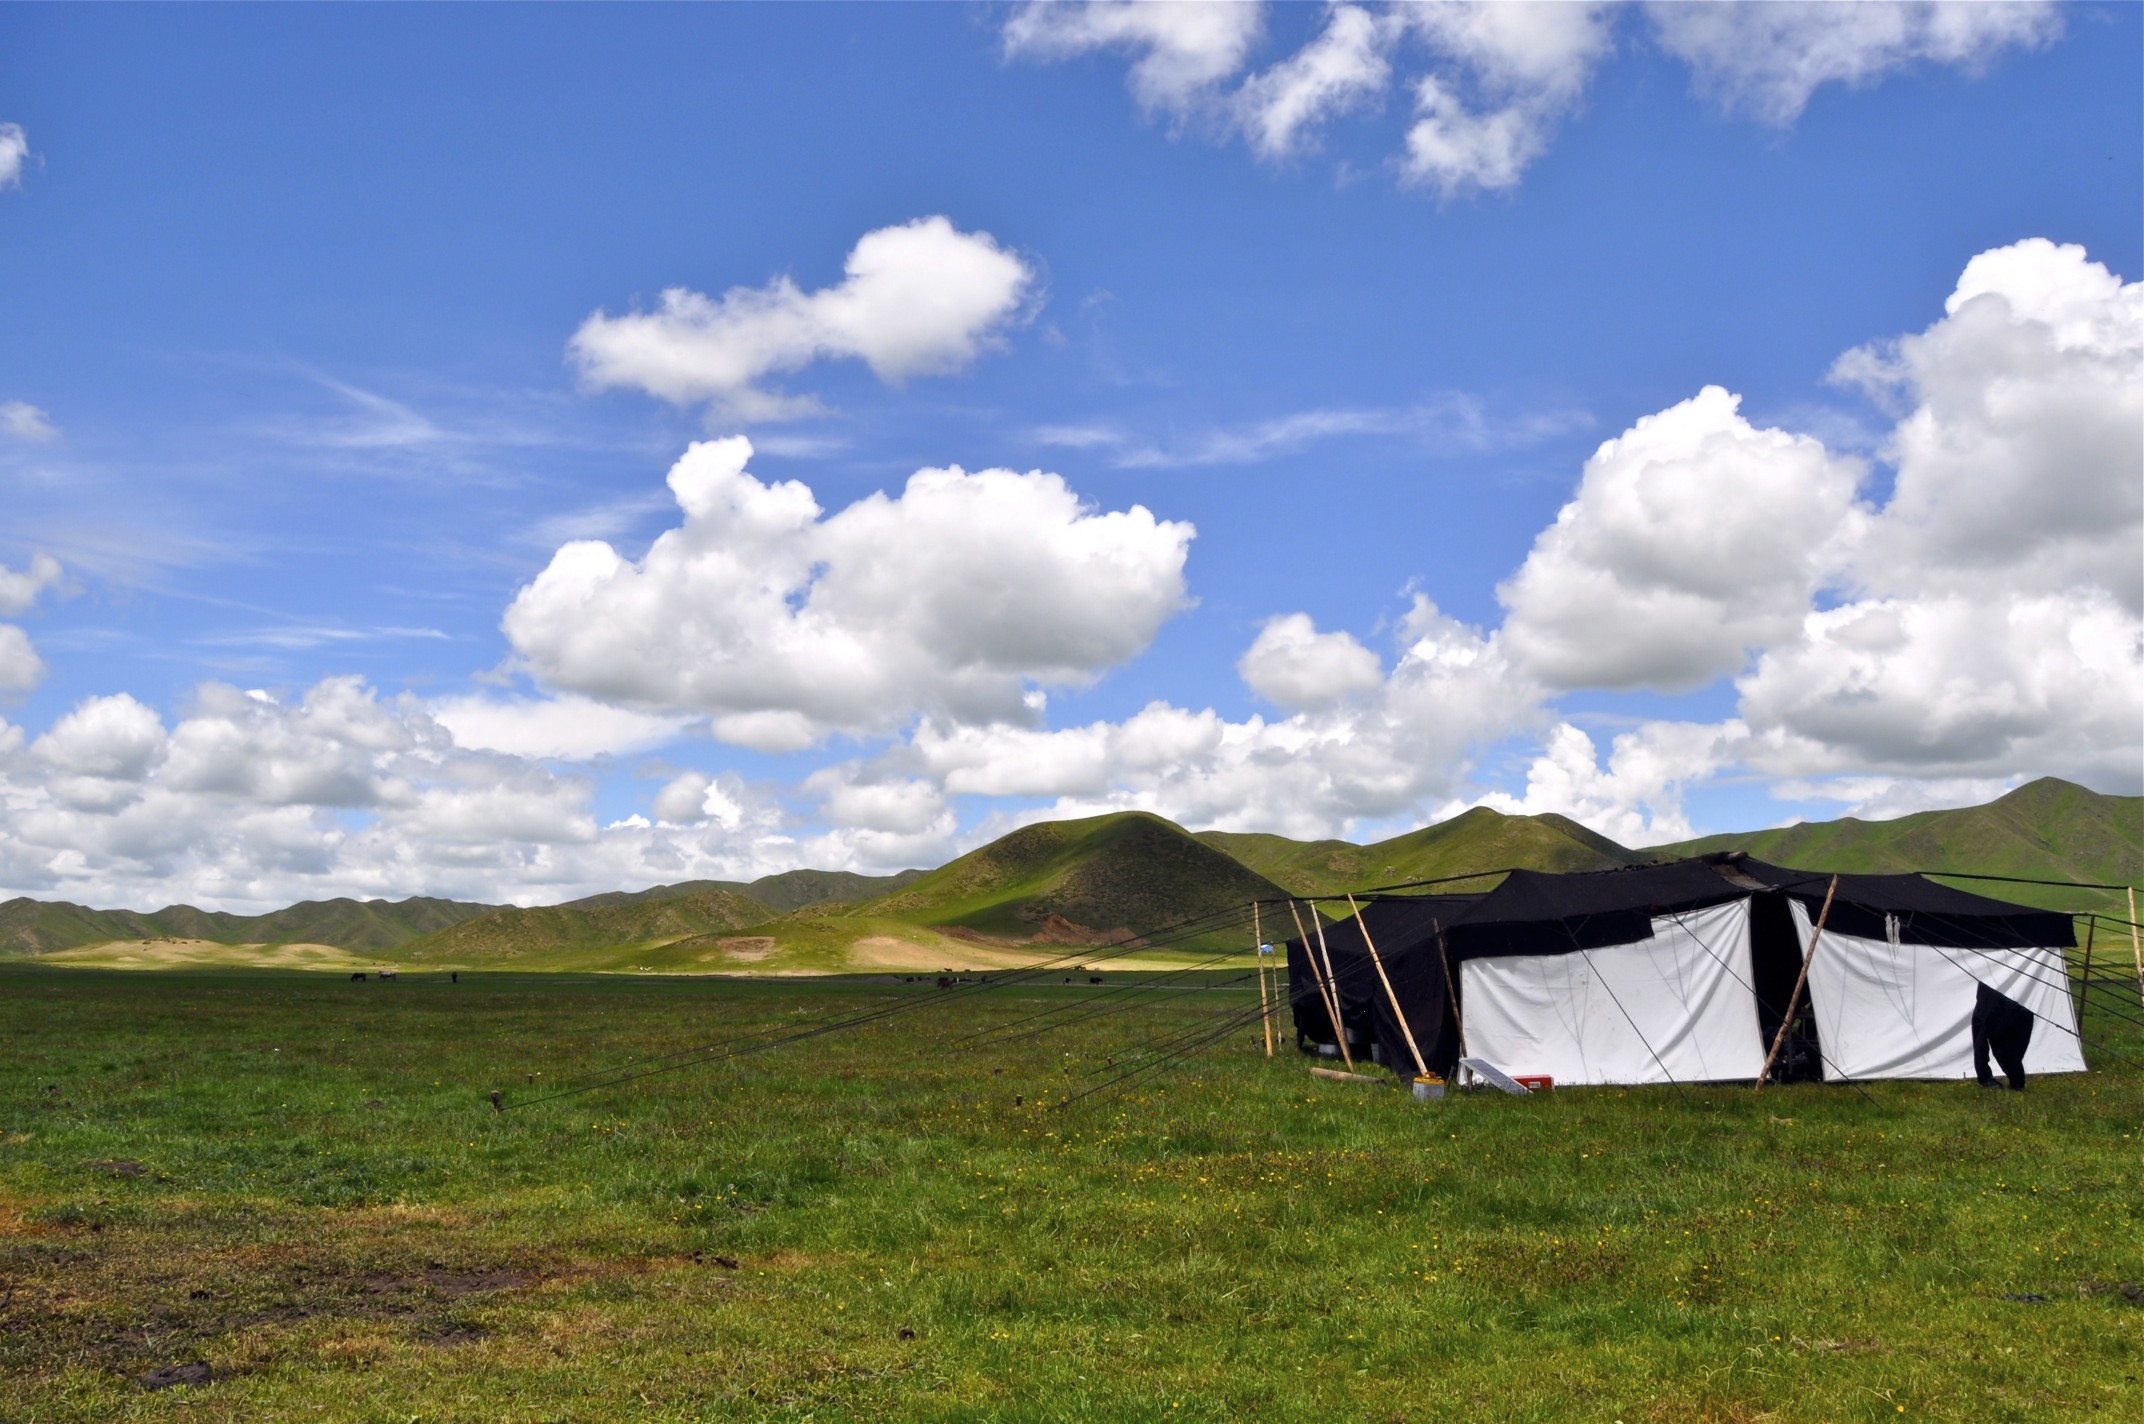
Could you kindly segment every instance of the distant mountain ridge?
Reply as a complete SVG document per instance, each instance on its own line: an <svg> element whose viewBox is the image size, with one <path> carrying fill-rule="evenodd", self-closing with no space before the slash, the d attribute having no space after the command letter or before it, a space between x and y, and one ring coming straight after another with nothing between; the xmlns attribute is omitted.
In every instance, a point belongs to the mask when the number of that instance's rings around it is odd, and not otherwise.
<svg viewBox="0 0 2144 1424"><path fill-rule="evenodd" d="M694 881L658 886L635 892L608 892L569 903L583 907L664 900L711 891L726 891L750 897L779 915L814 905L837 901L860 901L895 890L929 873L920 869L909 869L885 877L848 872L799 869L766 876L751 882Z"/></svg>
<svg viewBox="0 0 2144 1424"><path fill-rule="evenodd" d="M230 944L318 943L374 955L428 940L472 920L491 921L454 942L473 944L497 939L516 916L540 913L509 906L417 896L398 902L341 898L304 902L260 915L248 916L177 905L156 911L98 910L71 903L18 898L0 902L0 955L35 955L101 942L171 938ZM558 906L540 908L541 937L555 939L567 923L628 925L616 916L562 920L555 912L592 911L607 906L655 903L696 896L727 895L750 901L754 922L827 901L862 898L901 887L925 873L917 869L886 876L797 869L747 883L702 881L657 886L635 892L608 892ZM707 929L726 917L710 905L703 909ZM688 913L657 916L664 922L694 918Z"/></svg>
<svg viewBox="0 0 2144 1424"><path fill-rule="evenodd" d="M263 915L247 916L176 905L152 912L92 909L67 902L45 902L22 897L0 902L0 954L38 954L106 941L167 938L204 940L219 943L322 943L364 953L382 952L410 940L500 907L421 896L398 901L341 898L302 902Z"/></svg>
<svg viewBox="0 0 2144 1424"><path fill-rule="evenodd" d="M1937 870L2134 886L2144 865L2144 798L2105 795L2051 777L2033 782L1983 806L1925 812L1886 821L1841 820L1714 836L1643 850L1625 847L1561 815L1511 816L1485 807L1370 845L1215 831L1194 834L1156 815L1130 812L1026 826L936 869L882 877L802 869L747 882L692 881L529 909L429 899L307 902L255 917L176 906L147 914L17 898L0 905L0 954L35 955L93 943L173 937L237 944L315 943L435 964L510 964L529 968L760 965L767 972L823 972L852 962L850 946L935 964L948 945L968 944L1001 955L1014 946L1070 946L1167 939L1166 928L1282 895L1323 895L1519 868L1589 871L1732 848L1794 869L1856 871ZM2118 910L2119 891L2092 896L2043 886L1955 881L1993 896L2056 908ZM1195 937L1185 949L1228 948L1235 930Z"/></svg>
<svg viewBox="0 0 2144 1424"><path fill-rule="evenodd" d="M532 957L551 957L579 950L608 949L744 928L777 918L772 908L745 894L718 888L646 899L579 901L553 907L498 908L396 946L396 958L419 962L483 963Z"/></svg>

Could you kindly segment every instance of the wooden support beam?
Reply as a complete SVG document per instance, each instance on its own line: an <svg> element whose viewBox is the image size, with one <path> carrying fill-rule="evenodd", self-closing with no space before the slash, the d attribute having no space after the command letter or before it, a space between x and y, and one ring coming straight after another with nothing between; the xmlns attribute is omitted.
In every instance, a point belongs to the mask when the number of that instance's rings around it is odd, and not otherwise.
<svg viewBox="0 0 2144 1424"><path fill-rule="evenodd" d="M1311 944L1309 935L1297 910L1295 901L1291 899L1288 904L1298 932L1298 938L1304 945L1306 963L1308 964L1313 982L1326 1009L1337 1039L1341 1040L1340 1049L1345 1054L1345 1031L1340 1022L1340 1017L1334 994L1330 991L1318 966L1317 956Z"/></svg>
<svg viewBox="0 0 2144 1424"><path fill-rule="evenodd" d="M1418 1077L1427 1077L1428 1069L1366 924L1353 896L1349 893L1348 901L1370 956L1415 1063Z"/></svg>
<svg viewBox="0 0 2144 1424"><path fill-rule="evenodd" d="M1273 1013L1268 996L1264 947L1260 927L1261 922L1258 904L1255 900L1252 904L1253 914L1253 945L1261 999L1261 1020L1264 1033L1265 1052L1269 1059L1274 1056Z"/></svg>
<svg viewBox="0 0 2144 1424"><path fill-rule="evenodd" d="M2091 915L2087 917L2088 930L2076 1006L2076 1022L2080 1053L2085 1045L2084 1031L2089 999L2090 979L2096 928L2097 915Z"/></svg>
<svg viewBox="0 0 2144 1424"><path fill-rule="evenodd" d="M1353 1063L1339 1001L1337 983L1334 982L1328 953L1323 973L1319 969L1319 953L1311 944L1310 935L1296 909L1296 901L1290 899L1290 909L1305 949L1305 957L1311 968L1313 980L1317 983L1334 1031L1339 1053L1352 1071ZM1311 909L1312 920L1316 921L1316 910ZM1323 946L1322 931L1319 936L1319 947Z"/></svg>
<svg viewBox="0 0 2144 1424"><path fill-rule="evenodd" d="M1331 985L1334 1004L1334 1026L1341 1056L1351 1072L1355 1067L1348 1041L1336 972L1333 967L1324 931L1324 922L1313 908L1312 917L1317 934L1320 952L1323 956L1326 976Z"/></svg>
<svg viewBox="0 0 2144 1424"><path fill-rule="evenodd" d="M1755 1086L1758 1091L1765 1086L1780 1054L1793 1022L1794 1015L1807 980L1816 950L1838 886L1839 876L1833 875L1819 917L1813 929L1811 940L1772 1047Z"/></svg>
<svg viewBox="0 0 2144 1424"><path fill-rule="evenodd" d="M1448 1002L1452 1014L1454 1033L1459 1038L1461 1056L1466 1056L1466 1042L1457 991L1457 983L1454 977L1446 943L1440 920L1433 918L1432 927L1438 946L1441 965L1446 983Z"/></svg>
<svg viewBox="0 0 2144 1424"><path fill-rule="evenodd" d="M2136 893L2133 887L2127 890L2130 929L2138 979L2140 998L2140 1002L2144 1002L2144 941L2140 941L2137 916Z"/></svg>

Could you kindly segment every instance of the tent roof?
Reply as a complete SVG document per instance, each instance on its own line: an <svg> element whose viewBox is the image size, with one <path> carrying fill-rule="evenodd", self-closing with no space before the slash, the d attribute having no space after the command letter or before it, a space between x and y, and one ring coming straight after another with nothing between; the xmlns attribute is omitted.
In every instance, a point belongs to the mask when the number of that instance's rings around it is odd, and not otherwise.
<svg viewBox="0 0 2144 1424"><path fill-rule="evenodd" d="M2074 944L2074 922L2069 914L2026 907L1952 887L1919 874L1841 874L1829 924L1841 932L1869 938L1885 938L1885 916L1898 919L1902 941L1958 947L2028 946L2065 947ZM1768 886L1779 888L1806 905L1813 919L1819 913L1833 877L1830 873L1793 870L1738 856L1729 860L1735 869Z"/></svg>
<svg viewBox="0 0 2144 1424"><path fill-rule="evenodd" d="M1446 927L1482 897L1475 895L1423 895L1359 900L1362 918L1380 955L1392 954L1430 940L1440 925ZM1331 953L1360 953L1364 948L1361 930L1352 917L1324 925L1324 944ZM1317 942L1317 927L1306 926L1311 942Z"/></svg>
<svg viewBox="0 0 2144 1424"><path fill-rule="evenodd" d="M1770 888L1805 903L1812 921L1818 914L1833 875L1774 866L1737 853L1717 853L1693 859L1600 871L1560 873L1513 869L1495 889L1477 896L1387 896L1364 904L1363 912L1381 953L1395 953L1428 939L1440 925L1453 960L1496 955L1554 953L1632 943L1650 937L1652 918L1721 904ZM1914 874L1843 874L1827 925L1841 933L1883 939L1893 917L1904 942L1964 947L2072 945L2075 930L2068 914L2037 910L1960 890ZM1325 930L1330 947L1360 949L1360 935L1349 920Z"/></svg>
<svg viewBox="0 0 2144 1424"><path fill-rule="evenodd" d="M1447 927L1447 942L1454 958L1533 953L1556 953L1632 942L1650 937L1652 917L1743 898L1752 892L1748 886L1734 884L1713 865L1700 859L1604 871L1565 873L1513 870L1499 886L1483 895Z"/></svg>

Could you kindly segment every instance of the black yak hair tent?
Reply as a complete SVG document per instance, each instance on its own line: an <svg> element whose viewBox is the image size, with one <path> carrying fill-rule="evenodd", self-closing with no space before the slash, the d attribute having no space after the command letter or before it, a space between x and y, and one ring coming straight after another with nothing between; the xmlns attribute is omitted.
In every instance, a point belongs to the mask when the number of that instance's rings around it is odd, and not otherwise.
<svg viewBox="0 0 2144 1424"><path fill-rule="evenodd" d="M1286 945L1290 1002L1299 1045L1339 1047L1412 1076L1417 1066L1450 1077L1461 1057L1484 1059L1510 1075L1547 1075L1560 1085L1758 1080L1779 1044L1770 1079L1972 1078L1971 1018L1983 986L2031 1012L2035 1027L2024 1062L2032 1074L2085 1070L2063 951L2075 943L2071 917L1970 894L1917 875L1833 875L1783 869L1731 853L1701 858L1608 871L1558 874L1514 869L1485 894L1364 897L1358 920L1303 922L1306 933Z"/></svg>

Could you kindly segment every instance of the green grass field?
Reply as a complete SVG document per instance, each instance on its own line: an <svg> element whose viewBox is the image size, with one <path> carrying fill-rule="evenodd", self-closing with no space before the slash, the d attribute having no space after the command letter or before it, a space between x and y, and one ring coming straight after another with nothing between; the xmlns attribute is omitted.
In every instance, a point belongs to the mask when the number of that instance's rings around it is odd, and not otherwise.
<svg viewBox="0 0 2144 1424"><path fill-rule="evenodd" d="M1190 1419L1639 1421L2144 1419L2144 1034L2103 1014L2087 1024L2100 1072L1992 1094L1967 1085L1601 1090L1418 1104L1394 1089L1316 1081L1292 1053L1267 1061L1254 1029L1126 1094L1053 1105L1146 1038L1245 1006L1243 989L1115 999L1143 1007L1022 1041L977 1039L978 1029L1114 988L1055 984L966 998L903 982L475 975L354 984L329 975L187 972L128 974L7 965L0 987L0 1414L8 1420ZM584 1096L511 1107L590 1071L753 1030L901 1003L915 1008L858 1030ZM142 1375L200 1360L211 1382L151 1391Z"/></svg>

